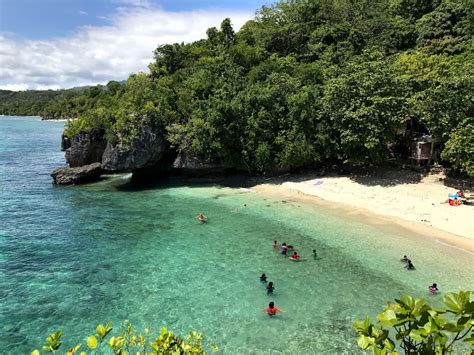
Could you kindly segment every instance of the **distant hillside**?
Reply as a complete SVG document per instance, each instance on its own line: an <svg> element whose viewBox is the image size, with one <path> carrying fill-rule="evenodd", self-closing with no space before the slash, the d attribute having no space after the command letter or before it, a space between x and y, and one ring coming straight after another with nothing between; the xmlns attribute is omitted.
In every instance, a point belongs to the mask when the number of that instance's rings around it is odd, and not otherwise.
<svg viewBox="0 0 474 355"><path fill-rule="evenodd" d="M111 90L120 87L121 83L113 81L105 86L101 85L93 86L82 86L59 90L38 90L18 91L0 90L0 114L5 115L9 115L40 116L46 119L71 118L76 117L81 113L95 107L90 101L96 102L103 95Z"/></svg>

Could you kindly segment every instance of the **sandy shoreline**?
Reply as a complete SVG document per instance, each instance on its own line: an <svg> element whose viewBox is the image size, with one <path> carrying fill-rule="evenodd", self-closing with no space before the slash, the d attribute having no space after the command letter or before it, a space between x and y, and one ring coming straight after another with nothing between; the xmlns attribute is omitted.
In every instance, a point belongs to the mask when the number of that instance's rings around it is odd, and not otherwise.
<svg viewBox="0 0 474 355"><path fill-rule="evenodd" d="M439 203L447 198L448 194L456 191L431 178L427 178L421 181L395 182L393 178L365 178L362 183L356 179L344 176L332 176L334 177L301 178L296 181L281 179L267 183L257 185L251 189L258 193L302 200L306 202L324 206L334 210L339 209L349 215L370 219L376 218L378 223L388 224L392 223L411 230L420 235L474 254L474 206L463 205L455 207Z"/></svg>

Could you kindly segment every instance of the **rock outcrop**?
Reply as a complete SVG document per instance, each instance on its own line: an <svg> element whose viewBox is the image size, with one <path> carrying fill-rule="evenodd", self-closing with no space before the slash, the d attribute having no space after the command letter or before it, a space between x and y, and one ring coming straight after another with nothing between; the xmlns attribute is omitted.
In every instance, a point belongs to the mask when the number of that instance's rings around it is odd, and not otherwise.
<svg viewBox="0 0 474 355"><path fill-rule="evenodd" d="M102 168L107 172L118 172L133 171L155 167L159 164L165 153L167 148L165 137L163 133L159 128L148 125L142 125L139 129L138 135L130 142L124 142L121 137L117 137L117 141L113 143L108 142L102 157Z"/></svg>
<svg viewBox="0 0 474 355"><path fill-rule="evenodd" d="M186 175L196 176L200 176L210 174L221 173L225 171L225 166L221 161L211 160L205 159L201 157L191 156L183 152L179 152L177 156L173 163L173 169L177 171Z"/></svg>
<svg viewBox="0 0 474 355"><path fill-rule="evenodd" d="M75 135L70 141L63 140L65 146L69 145L65 153L66 160L70 167L78 167L102 161L102 156L106 148L107 142L105 138L103 130L94 130L90 132L82 132Z"/></svg>
<svg viewBox="0 0 474 355"><path fill-rule="evenodd" d="M86 165L79 167L63 167L55 169L51 174L53 178L53 183L58 185L71 184L76 184L88 182L95 180L99 178L102 172L101 165L100 163L94 163L92 164Z"/></svg>

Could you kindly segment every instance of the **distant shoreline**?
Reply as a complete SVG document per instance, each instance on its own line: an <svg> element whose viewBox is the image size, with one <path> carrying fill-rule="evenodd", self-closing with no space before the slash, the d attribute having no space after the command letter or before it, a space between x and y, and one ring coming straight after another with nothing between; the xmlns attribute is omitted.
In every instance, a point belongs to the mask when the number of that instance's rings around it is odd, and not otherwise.
<svg viewBox="0 0 474 355"><path fill-rule="evenodd" d="M15 118L13 117L32 118L38 119L42 121L49 121L66 122L70 120L74 120L78 118L45 118L41 116L33 115L1 115L0 113L0 117L6 117L6 118L10 117Z"/></svg>

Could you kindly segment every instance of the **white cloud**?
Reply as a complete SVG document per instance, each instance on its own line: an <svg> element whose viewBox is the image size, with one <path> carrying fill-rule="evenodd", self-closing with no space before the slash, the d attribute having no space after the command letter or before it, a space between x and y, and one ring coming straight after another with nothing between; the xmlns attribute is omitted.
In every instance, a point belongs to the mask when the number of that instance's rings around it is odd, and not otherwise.
<svg viewBox="0 0 474 355"><path fill-rule="evenodd" d="M78 12L79 15L87 15L88 13L86 11L80 10Z"/></svg>
<svg viewBox="0 0 474 355"><path fill-rule="evenodd" d="M24 83L20 83L16 84L10 84L0 85L0 89L4 90L19 91L24 91L28 89L28 84Z"/></svg>
<svg viewBox="0 0 474 355"><path fill-rule="evenodd" d="M49 41L33 40L18 41L0 34L0 88L12 88L27 89L68 87L104 83L110 80L122 80L127 78L130 73L147 70L147 65L153 60L153 51L158 45L179 42L189 42L203 38L207 29L213 26L218 26L224 18L230 17L236 31L254 15L248 12L240 12L233 10L204 10L185 12L171 12L145 6L149 2L141 0L113 0L119 2L142 6L130 8L126 11L122 9L108 18L111 23L107 26L93 26L83 27L74 35Z"/></svg>

